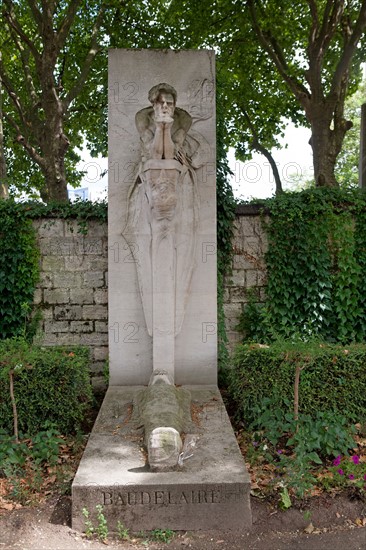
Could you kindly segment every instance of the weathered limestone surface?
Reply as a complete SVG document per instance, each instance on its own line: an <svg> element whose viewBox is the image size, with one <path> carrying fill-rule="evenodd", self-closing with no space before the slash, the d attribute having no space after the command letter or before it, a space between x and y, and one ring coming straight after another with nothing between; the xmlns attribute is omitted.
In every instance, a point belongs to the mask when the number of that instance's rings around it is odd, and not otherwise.
<svg viewBox="0 0 366 550"><path fill-rule="evenodd" d="M37 232L41 258L40 261L41 277L34 296L34 304L43 311L40 329L43 345L60 345L77 344L86 345L91 348L91 370L94 375L101 373L108 355L108 308L107 285L107 267L108 261L107 226L97 221L89 221L87 235L78 234L79 226L75 220L42 219L34 222Z"/></svg>
<svg viewBox="0 0 366 550"><path fill-rule="evenodd" d="M177 384L215 384L217 377L216 246L215 115L215 92L214 55L212 51L133 50L111 50L109 56L109 246L115 252L109 256L109 293L113 298L109 304L109 325L115 329L109 338L110 380L113 385L147 384L153 368L163 368L169 371ZM178 93L172 131L174 140L176 113L185 113L192 123L184 139L189 140L190 162L182 164L167 154L160 160L157 154L144 163L141 144L150 128L148 116L143 117L151 108L148 98L149 90L161 83L166 83ZM171 194L172 200L178 198L172 212L164 214L164 222L160 218L165 207L161 198L154 196L165 169L163 163L171 164L172 168L166 168L166 184L173 185L176 191ZM184 275L190 280L175 294L175 305L170 297ZM173 176L169 172L176 172L176 183L172 183ZM181 257L190 260L179 265ZM152 295L153 306L146 305ZM187 187L195 190L185 195ZM194 234L194 246L189 245ZM188 263L194 266L191 274ZM179 176L179 171L184 169L183 176ZM186 149L183 143L182 148L183 156ZM197 209L197 217L192 215Z"/></svg>
<svg viewBox="0 0 366 550"><path fill-rule="evenodd" d="M40 220L35 222L41 253L41 280L35 292L34 303L43 309L43 320L40 328L44 331L44 344L49 345L81 343L91 346L92 352L92 372L94 376L102 371L108 355L108 332L110 327L113 338L117 338L116 328L108 324L107 311L108 302L107 267L108 260L107 225L97 221L89 222L89 230L86 238L77 233L78 227L76 222L71 221L74 232L70 232L68 220ZM241 337L235 329L240 314L244 306L248 301L248 291L253 292L260 303L265 298L266 272L264 259L267 243L259 214L249 215L245 213L245 208L241 207L242 212L237 214L235 225L234 243L233 274L227 278L224 301L227 329L231 348ZM130 324L125 331L132 344L138 336L134 325ZM115 251L112 244L109 248L109 253L114 257ZM67 286L70 281L80 286ZM75 273L82 277L72 278Z"/></svg>

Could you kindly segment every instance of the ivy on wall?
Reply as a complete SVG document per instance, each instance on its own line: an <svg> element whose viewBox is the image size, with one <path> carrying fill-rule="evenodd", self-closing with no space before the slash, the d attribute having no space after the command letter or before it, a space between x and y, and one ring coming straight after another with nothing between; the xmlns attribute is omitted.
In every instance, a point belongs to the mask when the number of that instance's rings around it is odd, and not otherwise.
<svg viewBox="0 0 366 550"><path fill-rule="evenodd" d="M30 220L24 216L24 209L22 205L11 200L0 200L0 207L0 326L0 339L18 335L23 331L25 319L33 301L34 289L39 277L39 256L36 244L36 236Z"/></svg>
<svg viewBox="0 0 366 550"><path fill-rule="evenodd" d="M45 204L36 201L32 202L22 203L24 215L32 219L46 218L71 219L77 219L79 227L79 232L83 234L87 234L87 224L89 220L98 220L102 223L107 223L107 215L108 207L107 202L103 201L99 202L95 202L86 200L78 200L72 203L60 203L58 202Z"/></svg>
<svg viewBox="0 0 366 550"><path fill-rule="evenodd" d="M107 222L107 204L88 201L80 201L65 204L55 203L45 204L37 202L17 202L10 199L0 201L0 338L3 339L23 334L27 318L32 308L34 292L39 276L39 252L36 240L36 234L32 224L32 219L47 218L77 219L80 233L87 234L87 224L90 219L96 219L102 222Z"/></svg>
<svg viewBox="0 0 366 550"><path fill-rule="evenodd" d="M266 227L269 245L265 260L268 272L267 299L263 309L251 305L245 310L241 325L246 328L248 337L258 340L270 340L277 336L291 337L297 335L303 338L315 336L330 341L346 343L366 340L366 197L360 190L342 190L321 188L308 190L298 193L287 193L266 201L265 206L270 210L270 220Z"/></svg>

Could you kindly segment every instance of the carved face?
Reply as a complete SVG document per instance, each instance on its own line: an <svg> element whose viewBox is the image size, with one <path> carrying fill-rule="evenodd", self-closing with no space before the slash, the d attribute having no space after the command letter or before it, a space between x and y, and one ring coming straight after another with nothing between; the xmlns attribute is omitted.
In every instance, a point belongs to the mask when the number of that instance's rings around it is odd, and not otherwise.
<svg viewBox="0 0 366 550"><path fill-rule="evenodd" d="M173 118L175 106L173 95L165 92L161 92L153 106L156 117L169 117Z"/></svg>

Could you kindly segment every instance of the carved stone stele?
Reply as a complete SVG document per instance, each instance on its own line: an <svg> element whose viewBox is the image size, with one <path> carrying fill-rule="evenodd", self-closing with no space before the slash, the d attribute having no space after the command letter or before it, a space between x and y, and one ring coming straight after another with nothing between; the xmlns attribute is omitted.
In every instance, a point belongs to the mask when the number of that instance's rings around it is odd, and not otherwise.
<svg viewBox="0 0 366 550"><path fill-rule="evenodd" d="M129 233L134 234L136 245L133 250L136 262L140 292L147 328L153 344L153 370L160 369L167 371L174 380L175 372L175 338L180 332L184 319L194 266L197 227L199 214L199 192L196 173L199 162L198 150L205 141L201 135L189 136L193 118L184 110L176 107L177 92L170 84L160 83L151 88L148 94L152 106L138 111L136 115L136 126L140 134L141 150L141 163L129 199Z"/></svg>
<svg viewBox="0 0 366 550"><path fill-rule="evenodd" d="M112 385L132 385L147 384L153 369L167 370L177 384L215 384L217 380L216 282L215 131L215 81L213 52L111 50L109 56L109 135L108 232L109 262L108 277L109 299L108 325L109 339L110 381Z"/></svg>

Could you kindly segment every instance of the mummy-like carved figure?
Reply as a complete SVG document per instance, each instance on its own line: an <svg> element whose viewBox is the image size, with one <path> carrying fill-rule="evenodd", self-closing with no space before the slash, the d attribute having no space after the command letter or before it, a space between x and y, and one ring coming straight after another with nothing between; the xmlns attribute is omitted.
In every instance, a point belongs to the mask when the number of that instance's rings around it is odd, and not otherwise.
<svg viewBox="0 0 366 550"><path fill-rule="evenodd" d="M137 112L135 119L141 142L141 161L137 177L129 195L129 225L135 241L133 252L136 262L141 299L148 332L153 341L153 361L152 370L164 370L175 380L174 361L175 338L180 331L183 323L194 265L199 206L198 189L196 170L202 163L200 156L203 137L192 129L192 119L188 112L176 106L178 92L168 83L160 83L150 89L148 95L151 105Z"/></svg>

